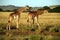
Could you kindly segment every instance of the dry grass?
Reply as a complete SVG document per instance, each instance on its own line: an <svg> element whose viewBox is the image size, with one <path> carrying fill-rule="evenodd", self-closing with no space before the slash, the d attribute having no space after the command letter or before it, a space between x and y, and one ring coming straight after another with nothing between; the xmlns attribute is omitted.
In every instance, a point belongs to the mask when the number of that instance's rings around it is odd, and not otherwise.
<svg viewBox="0 0 60 40"><path fill-rule="evenodd" d="M32 29L34 31L31 27L31 26L30 27L27 27L26 23L27 24L26 20L27 20L27 14L26 13L23 13L21 14L21 18L20 18L20 28L19 31L16 30L13 31L11 29L10 32L9 31L7 32L3 30L1 30L2 28L1 27L6 27L7 25L8 18L10 13L12 13L12 12L0 12L0 32L6 32L7 34L6 35L0 35L0 40L54 40L54 36L51 35L47 35L47 36L46 35L29 35L27 36L27 35L23 35L21 36L20 33L18 32L22 30L23 33L22 34L27 31L26 30L28 30L28 31ZM47 27L46 30L49 30L47 29L48 27L53 27L52 29L50 29L50 32L54 27L59 27L60 28L59 26L60 26L60 13L46 13L39 16L39 22L41 27L44 29L45 27ZM37 30L36 26L34 26L34 29ZM56 37L58 37L58 36L55 36L55 38L57 39ZM13 22L13 25L15 22ZM14 35L14 34L16 34ZM30 33L31 33L31 32ZM60 37L60 36L59 36ZM59 39L59 38L58 39Z"/></svg>
<svg viewBox="0 0 60 40"><path fill-rule="evenodd" d="M48 23L52 23L56 24L54 23L59 24L60 22L60 13L46 13L39 16L39 23L45 23L50 24ZM11 12L0 12L0 22L5 22L6 24L10 13L13 13ZM20 22L21 23L26 24L27 22L26 23L27 17L27 13L21 13Z"/></svg>
<svg viewBox="0 0 60 40"><path fill-rule="evenodd" d="M39 16L39 22L41 26L51 25L55 25L55 26L60 24L60 13L46 13ZM0 12L0 25L3 24L7 24L8 18L10 13L13 13L11 12ZM21 26L22 24L26 25L27 23L27 13L21 13L20 22ZM16 23L14 21L16 20L14 20L13 23Z"/></svg>
<svg viewBox="0 0 60 40"><path fill-rule="evenodd" d="M48 26L55 25L51 27L53 27L52 30L54 27L55 26L59 26L60 24L60 13L45 13L39 16L39 21L40 25L42 28L46 28L46 26ZM7 25L8 17L9 19L9 14L13 12L0 12L0 26L3 26L1 25L6 26ZM23 28L26 28L27 24L27 13L21 13L20 22L19 21L20 25L20 27L21 29L23 24ZM14 19L13 24L14 26L16 24ZM51 30L51 29L50 28L50 30Z"/></svg>

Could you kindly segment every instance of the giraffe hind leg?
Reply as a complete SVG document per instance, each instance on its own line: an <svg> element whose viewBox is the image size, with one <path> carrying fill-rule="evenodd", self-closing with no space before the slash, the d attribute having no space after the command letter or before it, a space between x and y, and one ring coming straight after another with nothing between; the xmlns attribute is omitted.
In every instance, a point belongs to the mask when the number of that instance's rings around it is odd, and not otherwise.
<svg viewBox="0 0 60 40"><path fill-rule="evenodd" d="M10 30L10 22L9 20L6 28L8 30Z"/></svg>
<svg viewBox="0 0 60 40"><path fill-rule="evenodd" d="M8 24L6 29L10 30L11 23L12 19L12 17L9 17Z"/></svg>

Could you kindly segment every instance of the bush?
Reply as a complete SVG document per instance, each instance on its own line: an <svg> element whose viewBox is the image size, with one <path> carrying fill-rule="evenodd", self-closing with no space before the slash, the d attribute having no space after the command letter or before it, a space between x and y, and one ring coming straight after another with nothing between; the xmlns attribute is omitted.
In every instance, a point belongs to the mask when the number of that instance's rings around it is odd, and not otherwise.
<svg viewBox="0 0 60 40"><path fill-rule="evenodd" d="M0 11L3 11L2 7L1 9L0 7Z"/></svg>

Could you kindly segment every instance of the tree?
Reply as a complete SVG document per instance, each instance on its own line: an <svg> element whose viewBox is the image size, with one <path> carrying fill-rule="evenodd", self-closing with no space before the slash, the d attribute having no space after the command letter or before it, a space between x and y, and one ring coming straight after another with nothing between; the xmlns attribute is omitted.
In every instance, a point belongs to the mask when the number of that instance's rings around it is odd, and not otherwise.
<svg viewBox="0 0 60 40"><path fill-rule="evenodd" d="M48 6L44 6L43 9L45 9L49 10L50 8Z"/></svg>
<svg viewBox="0 0 60 40"><path fill-rule="evenodd" d="M60 12L60 6L57 7L53 9L55 12Z"/></svg>
<svg viewBox="0 0 60 40"><path fill-rule="evenodd" d="M1 9L0 7L0 11L3 11L2 7Z"/></svg>
<svg viewBox="0 0 60 40"><path fill-rule="evenodd" d="M58 6L55 8L50 10L50 12L60 12L60 6Z"/></svg>

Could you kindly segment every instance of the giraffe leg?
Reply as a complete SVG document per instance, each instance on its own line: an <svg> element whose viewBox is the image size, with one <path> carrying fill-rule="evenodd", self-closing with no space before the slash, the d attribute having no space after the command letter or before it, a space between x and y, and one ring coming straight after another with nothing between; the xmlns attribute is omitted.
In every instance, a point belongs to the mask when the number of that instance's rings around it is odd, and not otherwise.
<svg viewBox="0 0 60 40"><path fill-rule="evenodd" d="M32 24L32 19L29 19L28 25L31 26Z"/></svg>
<svg viewBox="0 0 60 40"><path fill-rule="evenodd" d="M12 17L9 17L8 24L6 29L10 30L11 23L12 19Z"/></svg>
<svg viewBox="0 0 60 40"><path fill-rule="evenodd" d="M28 26L32 25L31 24L31 17L29 15L27 19Z"/></svg>
<svg viewBox="0 0 60 40"><path fill-rule="evenodd" d="M17 20L17 24L16 28L19 28L19 24L18 26L19 22Z"/></svg>
<svg viewBox="0 0 60 40"><path fill-rule="evenodd" d="M29 26L29 19L27 19L27 23Z"/></svg>
<svg viewBox="0 0 60 40"><path fill-rule="evenodd" d="M28 26L30 26L30 20L28 18L27 23L28 21Z"/></svg>
<svg viewBox="0 0 60 40"><path fill-rule="evenodd" d="M35 17L35 20L38 28L37 33L38 35L41 31L41 28L38 21L38 17Z"/></svg>
<svg viewBox="0 0 60 40"><path fill-rule="evenodd" d="M9 22L6 29L9 30L10 30L10 24Z"/></svg>
<svg viewBox="0 0 60 40"><path fill-rule="evenodd" d="M8 21L6 29L8 30L9 24L9 23Z"/></svg>
<svg viewBox="0 0 60 40"><path fill-rule="evenodd" d="M35 17L35 20L38 27L40 27L38 20L38 17Z"/></svg>
<svg viewBox="0 0 60 40"><path fill-rule="evenodd" d="M33 19L33 23L34 25L34 21L35 21L33 16L32 21Z"/></svg>
<svg viewBox="0 0 60 40"><path fill-rule="evenodd" d="M19 28L19 18L17 14L16 26L16 28Z"/></svg>

